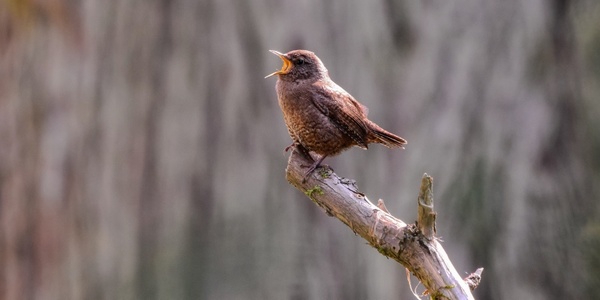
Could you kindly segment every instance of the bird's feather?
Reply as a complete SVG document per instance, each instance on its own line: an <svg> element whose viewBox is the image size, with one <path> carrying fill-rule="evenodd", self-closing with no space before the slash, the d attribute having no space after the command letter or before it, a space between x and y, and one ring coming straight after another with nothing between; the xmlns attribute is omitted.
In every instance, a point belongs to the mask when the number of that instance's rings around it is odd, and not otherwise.
<svg viewBox="0 0 600 300"><path fill-rule="evenodd" d="M345 134L354 140L360 148L368 148L368 142L367 138L369 129L367 124L363 121L366 117L368 111L366 107L358 102L347 92L332 82L325 84L322 82L315 82L316 92L311 98L312 102L318 110L326 116Z"/></svg>

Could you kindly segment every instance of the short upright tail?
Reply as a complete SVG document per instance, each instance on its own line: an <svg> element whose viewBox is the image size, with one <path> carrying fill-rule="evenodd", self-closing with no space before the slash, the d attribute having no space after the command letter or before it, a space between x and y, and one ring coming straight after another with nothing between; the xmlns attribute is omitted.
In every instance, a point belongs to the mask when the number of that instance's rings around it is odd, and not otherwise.
<svg viewBox="0 0 600 300"><path fill-rule="evenodd" d="M383 129L377 125L371 122L371 142L383 144L385 146L389 148L404 148L404 146L408 142L404 139Z"/></svg>

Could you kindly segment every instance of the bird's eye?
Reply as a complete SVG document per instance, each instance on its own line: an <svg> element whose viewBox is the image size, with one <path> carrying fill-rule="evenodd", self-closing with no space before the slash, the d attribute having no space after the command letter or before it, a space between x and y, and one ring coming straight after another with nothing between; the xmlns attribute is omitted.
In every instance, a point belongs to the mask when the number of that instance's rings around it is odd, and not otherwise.
<svg viewBox="0 0 600 300"><path fill-rule="evenodd" d="M303 65L305 62L306 61L302 58L298 58L296 62L298 66L299 65Z"/></svg>

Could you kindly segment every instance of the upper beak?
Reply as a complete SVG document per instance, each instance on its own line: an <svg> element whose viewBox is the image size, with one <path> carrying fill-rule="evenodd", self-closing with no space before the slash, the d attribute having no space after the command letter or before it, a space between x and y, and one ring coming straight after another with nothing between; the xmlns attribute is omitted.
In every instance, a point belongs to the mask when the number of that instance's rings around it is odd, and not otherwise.
<svg viewBox="0 0 600 300"><path fill-rule="evenodd" d="M274 50L269 50L269 51L278 56L283 61L283 65L281 69L266 76L265 78L271 77L271 76L275 75L288 74L291 69L293 65L291 61L284 54Z"/></svg>

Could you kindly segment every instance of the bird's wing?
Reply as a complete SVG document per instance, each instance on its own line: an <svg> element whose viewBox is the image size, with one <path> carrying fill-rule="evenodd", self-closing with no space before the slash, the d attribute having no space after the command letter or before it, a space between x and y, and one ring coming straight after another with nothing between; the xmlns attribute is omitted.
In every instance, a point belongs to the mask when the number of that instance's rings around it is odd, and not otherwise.
<svg viewBox="0 0 600 300"><path fill-rule="evenodd" d="M364 121L368 111L366 107L358 102L348 93L334 83L329 85L317 83L315 85L317 91L311 99L313 103L318 110L325 115L343 132L355 141L358 146L366 149L368 146L367 139L368 129L367 125Z"/></svg>

